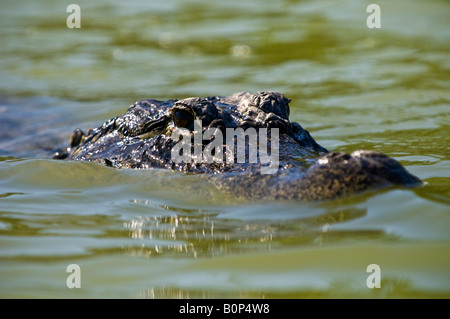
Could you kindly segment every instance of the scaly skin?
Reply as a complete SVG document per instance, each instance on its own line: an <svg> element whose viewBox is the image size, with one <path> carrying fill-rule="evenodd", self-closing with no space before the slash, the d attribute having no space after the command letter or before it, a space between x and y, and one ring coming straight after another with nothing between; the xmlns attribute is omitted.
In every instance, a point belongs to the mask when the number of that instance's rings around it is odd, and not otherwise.
<svg viewBox="0 0 450 319"><path fill-rule="evenodd" d="M287 199L320 200L336 198L368 190L396 185L405 186L416 186L421 184L420 180L411 174L399 163L386 155L371 151L356 151L351 154L339 153L330 153L316 142L298 123L289 121L289 101L283 94L274 92L259 92L255 94L244 92L227 97L192 98L166 101L146 100L139 101L130 107L127 112L106 122L100 127L91 130L85 135L81 130L77 130L72 134L67 152L55 154L55 158L91 161L118 168L163 168L177 171L208 174L208 179L220 187L236 195L254 199ZM193 156L181 162L173 160L172 150L179 141L172 136L173 131L180 128L195 136L194 120L201 120L203 134L209 128L219 129L224 138L220 148L223 153L223 161L206 162ZM245 144L246 154L244 163L238 160L236 151L230 155L230 149L226 143L227 129L235 129L240 127L246 130L253 127L258 134L263 129L267 130L267 149L271 149L276 128L279 133L279 160L275 170L268 175L261 169L269 164L260 162L250 163L248 150L253 147L249 139ZM204 151L211 140L202 140L191 147ZM260 156L260 140L257 139L258 156ZM226 161L228 153L231 157L232 161Z"/></svg>

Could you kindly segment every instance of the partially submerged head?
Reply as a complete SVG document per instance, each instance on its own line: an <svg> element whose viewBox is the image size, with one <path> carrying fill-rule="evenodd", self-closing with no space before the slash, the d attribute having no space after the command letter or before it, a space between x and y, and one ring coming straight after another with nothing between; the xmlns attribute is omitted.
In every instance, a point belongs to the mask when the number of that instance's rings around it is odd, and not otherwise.
<svg viewBox="0 0 450 319"><path fill-rule="evenodd" d="M213 172L245 169L250 165L272 165L272 173L278 169L279 156L285 158L291 155L296 157L303 156L315 157L326 152L300 125L289 121L289 100L283 94L274 92L260 92L256 94L242 92L226 97L210 97L202 98L194 97L181 100L169 100L165 101L147 100L138 101L128 109L126 113L108 121L100 127L89 131L86 136L81 136L79 130L73 133L69 158L93 161L117 167L145 168L156 167L164 167L176 170L198 172Z"/></svg>

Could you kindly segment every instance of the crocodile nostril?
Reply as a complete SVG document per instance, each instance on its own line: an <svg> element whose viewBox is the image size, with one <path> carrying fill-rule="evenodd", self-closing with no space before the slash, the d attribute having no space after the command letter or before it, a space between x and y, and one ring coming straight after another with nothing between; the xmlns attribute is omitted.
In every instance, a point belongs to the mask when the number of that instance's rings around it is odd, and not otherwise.
<svg viewBox="0 0 450 319"><path fill-rule="evenodd" d="M194 120L194 116L189 112L185 110L176 110L173 115L173 120L176 127L183 128L192 129L193 124Z"/></svg>

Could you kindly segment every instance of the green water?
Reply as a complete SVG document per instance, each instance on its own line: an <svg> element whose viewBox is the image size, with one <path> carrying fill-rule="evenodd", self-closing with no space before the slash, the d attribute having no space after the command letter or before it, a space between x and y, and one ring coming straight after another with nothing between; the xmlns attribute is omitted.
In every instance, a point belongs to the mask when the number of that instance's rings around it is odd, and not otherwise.
<svg viewBox="0 0 450 319"><path fill-rule="evenodd" d="M377 1L381 8L381 29L368 29L366 6L375 1L180 1L91 1L81 0L81 29L68 29L66 7L75 1L41 1L1 1L0 20L0 174L0 298L215 298L219 297L286 298L379 298L450 297L450 154L449 150L450 78L450 7L447 1ZM237 201L195 177L164 171L117 170L90 163L49 160L53 146L67 143L70 132L77 127L87 130L122 112L134 101L145 98L161 99L230 94L240 91L279 90L292 100L290 118L309 130L319 143L330 150L345 151L372 149L391 155L426 183L419 189L392 189L324 203L277 202L263 203ZM81 268L81 288L68 289L66 267L75 263ZM381 267L381 288L368 289L366 282L370 263Z"/></svg>

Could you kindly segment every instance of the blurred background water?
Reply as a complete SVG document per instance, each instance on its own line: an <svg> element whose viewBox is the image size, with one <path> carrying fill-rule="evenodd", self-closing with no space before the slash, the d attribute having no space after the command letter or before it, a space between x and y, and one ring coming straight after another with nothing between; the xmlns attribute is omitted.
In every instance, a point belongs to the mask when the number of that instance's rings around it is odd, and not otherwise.
<svg viewBox="0 0 450 319"><path fill-rule="evenodd" d="M244 298L363 297L373 298L450 297L450 155L449 151L450 77L450 7L447 1L385 0L376 2L381 8L381 29L369 29L366 24L368 0L306 1L285 0L211 1L77 0L81 10L81 29L69 29L66 25L68 1L44 0L40 1L1 1L0 22L0 265L0 297L5 298L195 298L240 297ZM279 202L263 203L237 201L229 195L203 184L198 177L163 171L117 170L90 163L50 160L53 150L67 143L70 132L77 127L86 130L124 112L136 100L147 98L161 99L230 94L241 91L279 90L291 99L291 120L301 123L323 147L338 151L373 149L394 157L426 183L419 189L392 189L324 203ZM78 264L81 268L81 289L67 289L67 265ZM368 264L381 266L381 288L369 289L366 284Z"/></svg>

